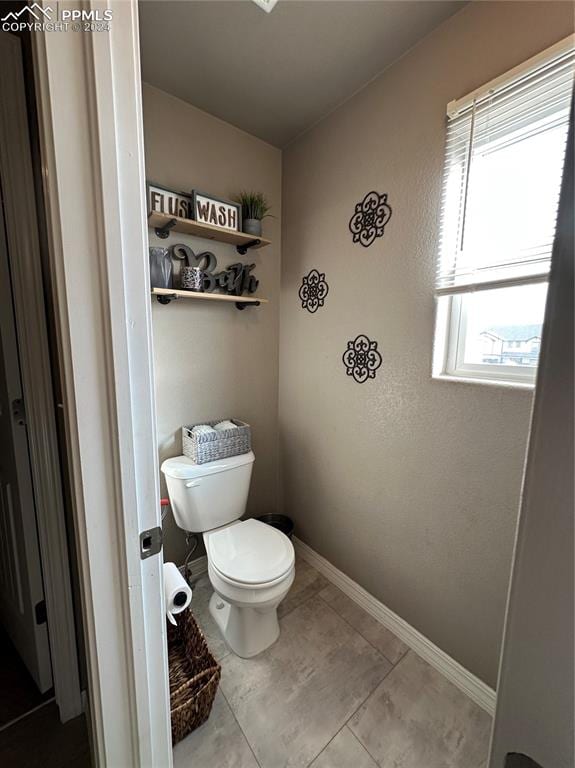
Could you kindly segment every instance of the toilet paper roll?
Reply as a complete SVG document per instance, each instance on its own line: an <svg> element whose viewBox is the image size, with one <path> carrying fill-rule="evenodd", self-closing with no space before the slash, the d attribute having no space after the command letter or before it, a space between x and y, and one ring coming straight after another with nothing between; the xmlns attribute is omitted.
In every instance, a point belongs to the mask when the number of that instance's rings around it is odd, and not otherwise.
<svg viewBox="0 0 575 768"><path fill-rule="evenodd" d="M192 598L192 590L183 577L174 563L170 562L163 564L164 580L164 586L167 617L172 624L177 625L174 616L186 609L190 605Z"/></svg>

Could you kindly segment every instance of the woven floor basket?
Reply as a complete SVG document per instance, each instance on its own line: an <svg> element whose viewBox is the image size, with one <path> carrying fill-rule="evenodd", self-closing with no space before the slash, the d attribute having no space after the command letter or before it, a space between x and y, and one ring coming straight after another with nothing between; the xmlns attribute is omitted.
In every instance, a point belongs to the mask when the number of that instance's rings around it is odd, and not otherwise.
<svg viewBox="0 0 575 768"><path fill-rule="evenodd" d="M241 454L248 453L251 449L251 429L249 425L236 419L231 419L237 428L217 431L205 434L197 434L192 432L193 426L183 426L182 431L183 454L197 464L201 464L222 459ZM214 426L219 422L204 422L209 426Z"/></svg>
<svg viewBox="0 0 575 768"><path fill-rule="evenodd" d="M210 714L221 676L221 668L210 652L204 637L189 609L177 616L178 626L168 625L168 648L170 699L172 741L174 745L207 720Z"/></svg>

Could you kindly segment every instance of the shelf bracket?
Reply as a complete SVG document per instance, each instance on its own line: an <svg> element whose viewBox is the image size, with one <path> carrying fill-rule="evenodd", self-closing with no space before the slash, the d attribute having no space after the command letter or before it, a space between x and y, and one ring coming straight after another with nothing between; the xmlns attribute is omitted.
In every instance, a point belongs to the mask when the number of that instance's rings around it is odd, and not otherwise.
<svg viewBox="0 0 575 768"><path fill-rule="evenodd" d="M236 248L237 252L241 255L246 255L248 249L260 245L261 241L260 239L255 239L247 243L241 245L237 245Z"/></svg>
<svg viewBox="0 0 575 768"><path fill-rule="evenodd" d="M172 300L176 301L179 297L175 294L166 294L162 295L157 295L157 302L163 305L168 305Z"/></svg>
<svg viewBox="0 0 575 768"><path fill-rule="evenodd" d="M171 230L177 223L177 219L170 219L163 227L159 228L155 228L155 232L158 238L162 239L166 239L169 235Z"/></svg>
<svg viewBox="0 0 575 768"><path fill-rule="evenodd" d="M235 303L235 305L238 310L242 311L247 307L253 306L254 307L260 306L260 302L259 301L255 302L243 302L239 301Z"/></svg>

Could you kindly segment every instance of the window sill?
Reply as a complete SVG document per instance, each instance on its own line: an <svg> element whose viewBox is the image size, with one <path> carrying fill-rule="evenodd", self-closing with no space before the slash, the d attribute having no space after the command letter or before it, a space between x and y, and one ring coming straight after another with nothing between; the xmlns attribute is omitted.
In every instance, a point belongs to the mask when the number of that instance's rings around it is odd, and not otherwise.
<svg viewBox="0 0 575 768"><path fill-rule="evenodd" d="M518 390L533 393L535 389L535 384L531 383L515 381L490 379L477 377L467 377L444 374L432 375L432 380L450 383L457 383L471 385L476 385Z"/></svg>

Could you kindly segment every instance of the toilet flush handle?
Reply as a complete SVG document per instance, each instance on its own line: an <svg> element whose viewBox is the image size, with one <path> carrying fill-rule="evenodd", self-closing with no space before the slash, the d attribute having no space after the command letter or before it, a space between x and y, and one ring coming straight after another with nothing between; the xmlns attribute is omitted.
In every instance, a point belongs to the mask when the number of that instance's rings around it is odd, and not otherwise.
<svg viewBox="0 0 575 768"><path fill-rule="evenodd" d="M185 483L185 487L187 488L191 488L196 487L200 485L200 482L197 480L193 480Z"/></svg>

